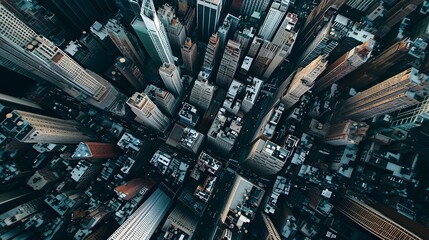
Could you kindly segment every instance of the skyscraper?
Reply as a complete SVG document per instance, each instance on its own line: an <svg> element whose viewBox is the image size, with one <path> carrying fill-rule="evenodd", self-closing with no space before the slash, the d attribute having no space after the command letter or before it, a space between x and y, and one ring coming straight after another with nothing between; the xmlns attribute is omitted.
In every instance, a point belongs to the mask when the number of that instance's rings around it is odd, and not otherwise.
<svg viewBox="0 0 429 240"><path fill-rule="evenodd" d="M325 143L336 146L353 144L358 145L365 136L367 131L369 127L366 123L362 122L357 122L350 120L347 120L330 125L327 134L324 139Z"/></svg>
<svg viewBox="0 0 429 240"><path fill-rule="evenodd" d="M159 19L163 25L166 31L168 38L170 44L173 52L178 56L180 54L180 50L186 38L186 31L185 27L181 24L180 20L175 15L173 7L167 4L164 4L159 8L157 12Z"/></svg>
<svg viewBox="0 0 429 240"><path fill-rule="evenodd" d="M344 102L341 108L337 113L336 118L339 119L350 119L358 121L365 120L369 118L378 116L406 108L420 103L427 94L427 90L429 89L428 76L424 74L419 74L418 70L414 68L410 68L360 93L355 96L348 99Z"/></svg>
<svg viewBox="0 0 429 240"><path fill-rule="evenodd" d="M151 58L159 64L166 63L174 64L174 60L172 51L171 46L168 40L167 34L165 29L158 17L152 0L143 0L141 8L141 16L143 21L142 21L136 17L132 23L132 25L143 45L149 54Z"/></svg>
<svg viewBox="0 0 429 240"><path fill-rule="evenodd" d="M161 222L163 218L167 213L172 203L172 199L165 191L159 188L126 220L107 240L122 240L145 239L150 239Z"/></svg>
<svg viewBox="0 0 429 240"><path fill-rule="evenodd" d="M266 9L267 4L268 5L270 1L268 0L243 0L243 1L240 14L246 16L250 16L255 12L263 13Z"/></svg>
<svg viewBox="0 0 429 240"><path fill-rule="evenodd" d="M240 163L242 165L264 176L271 175L278 173L283 167L287 159L291 153L284 148L268 140L258 139L253 145L246 159Z"/></svg>
<svg viewBox="0 0 429 240"><path fill-rule="evenodd" d="M217 32L211 35L208 42L204 58L204 61L203 66L210 67L211 67L214 65L217 55L219 47L219 37Z"/></svg>
<svg viewBox="0 0 429 240"><path fill-rule="evenodd" d="M223 0L197 0L197 18L198 40L203 43L206 43L211 35L217 31L218 26L222 9Z"/></svg>
<svg viewBox="0 0 429 240"><path fill-rule="evenodd" d="M211 84L206 80L201 79L197 79L195 82L191 92L190 98L189 100L191 104L195 106L201 110L206 111L208 108L214 95L215 90L215 86Z"/></svg>
<svg viewBox="0 0 429 240"><path fill-rule="evenodd" d="M184 62L185 68L188 73L188 74L193 75L196 73L197 55L197 44L192 42L192 39L188 37L185 41L181 49L181 53L183 62Z"/></svg>
<svg viewBox="0 0 429 240"><path fill-rule="evenodd" d="M427 45L422 39L417 39L413 42L409 40L405 39L397 42L373 58L351 73L347 78L340 82L340 86L343 90L347 87L352 87L360 90L364 89L381 78L386 78L405 70L410 67L419 67L425 55L424 53Z"/></svg>
<svg viewBox="0 0 429 240"><path fill-rule="evenodd" d="M312 89L312 91L316 94L324 90L334 83L341 79L348 74L363 64L368 60L370 56L375 43L373 39L354 48L335 61L335 62L329 65L326 69L319 77Z"/></svg>
<svg viewBox="0 0 429 240"><path fill-rule="evenodd" d="M182 95L183 91L183 87L180 74L178 69L177 68L174 64L164 63L159 69L159 73L168 91L169 91L175 95L175 96L179 97Z"/></svg>
<svg viewBox="0 0 429 240"><path fill-rule="evenodd" d="M135 36L131 34L120 24L118 20L114 19L110 19L105 26L109 35L113 42L122 54L129 59L136 65L141 69L143 69L144 63L144 50L140 46Z"/></svg>
<svg viewBox="0 0 429 240"><path fill-rule="evenodd" d="M256 56L250 69L250 74L258 77L262 78L264 73L265 72L278 51L279 51L279 47L273 43L272 42L255 37L256 40L257 38L257 42L260 42L261 44L260 48ZM249 48L249 52L250 54L250 50Z"/></svg>
<svg viewBox="0 0 429 240"><path fill-rule="evenodd" d="M391 28L397 24L409 14L414 11L417 7L417 6L423 2L423 0L399 0L401 1L397 1L395 5L390 8L387 12L383 14L383 19L379 26L381 27L376 31L376 36L381 38L385 36L391 29Z"/></svg>
<svg viewBox="0 0 429 240"><path fill-rule="evenodd" d="M289 6L289 0L274 0L270 7L270 8L266 17L259 31L259 35L265 40L271 41L277 29L284 17Z"/></svg>
<svg viewBox="0 0 429 240"><path fill-rule="evenodd" d="M426 96L424 100L419 104L416 106L401 110L396 116L393 122L392 123L392 127L408 130L415 127L421 126L421 124L429 118L429 97Z"/></svg>
<svg viewBox="0 0 429 240"><path fill-rule="evenodd" d="M119 56L116 60L115 62L115 66L119 71L128 81L135 89L140 91L144 90L145 87L147 82L140 68L135 65L132 61L124 57Z"/></svg>
<svg viewBox="0 0 429 240"><path fill-rule="evenodd" d="M118 10L113 0L85 1L87 0L46 0L42 2L49 8L58 15L60 15L73 27L77 30L80 31L87 29L96 21L102 21L108 17L112 14Z"/></svg>
<svg viewBox="0 0 429 240"><path fill-rule="evenodd" d="M0 37L1 44L0 51L0 56L7 59L16 66L20 67L14 70L21 70L25 69L26 72L31 72L41 78L51 83L72 96L80 100L84 100L96 107L110 111L120 115L125 114L124 109L120 107L123 96L109 83L98 75L82 67L49 40L35 32L17 18L0 4L0 18L3 24L0 27L1 32Z"/></svg>
<svg viewBox="0 0 429 240"><path fill-rule="evenodd" d="M88 130L84 128L77 122L70 120L64 120L33 113L17 110L13 110L6 108L1 109L1 116L0 127L8 133L10 137L25 143L48 143L71 144L75 144L84 141L94 140L95 136L91 134Z"/></svg>
<svg viewBox="0 0 429 240"><path fill-rule="evenodd" d="M229 40L222 58L219 69L217 77L216 82L220 87L227 89L232 81L234 77L236 71L238 67L238 63L240 58L241 49L240 48L240 43L234 42L236 41Z"/></svg>
<svg viewBox="0 0 429 240"><path fill-rule="evenodd" d="M346 5L349 6L354 9L364 12L365 11L372 6L372 4L376 2L375 0L351 0L346 2Z"/></svg>
<svg viewBox="0 0 429 240"><path fill-rule="evenodd" d="M145 89L144 93L160 108L160 110L169 116L174 116L177 111L179 102L177 98L176 98L169 92L163 89L159 88L154 85L150 85Z"/></svg>
<svg viewBox="0 0 429 240"><path fill-rule="evenodd" d="M152 129L156 130L160 132L164 132L170 123L170 119L162 113L156 105L150 99L146 94L137 92L128 99L127 103L131 108L131 109L137 116L136 120L141 123Z"/></svg>
<svg viewBox="0 0 429 240"><path fill-rule="evenodd" d="M329 54L338 44L338 42L341 37L341 31L336 30L337 24L333 25L334 21L332 18L316 35L311 38L312 40L310 44L303 49L303 52L300 52L300 56L297 61L297 63L301 68L307 65L316 58L320 55Z"/></svg>
<svg viewBox="0 0 429 240"><path fill-rule="evenodd" d="M348 192L340 198L340 201L335 205L335 209L348 218L372 234L381 239L395 239L418 240L425 239L429 233L428 229L413 221L384 205L379 203L372 203L366 200L364 201L362 197L356 197Z"/></svg>
<svg viewBox="0 0 429 240"><path fill-rule="evenodd" d="M287 13L287 14L278 30L277 31L274 36L272 43L279 47L278 48L277 52L268 66L263 75L263 79L268 79L272 74L277 67L289 56L296 41L297 35L298 35L296 31L295 26L298 20L297 14L292 13Z"/></svg>
<svg viewBox="0 0 429 240"><path fill-rule="evenodd" d="M282 98L282 100L285 104L285 110L291 107L297 102L298 102L302 95L304 95L307 91L311 89L316 79L323 71L327 65L327 61L324 56L321 55L304 68L300 69L295 75L288 89L285 94Z"/></svg>

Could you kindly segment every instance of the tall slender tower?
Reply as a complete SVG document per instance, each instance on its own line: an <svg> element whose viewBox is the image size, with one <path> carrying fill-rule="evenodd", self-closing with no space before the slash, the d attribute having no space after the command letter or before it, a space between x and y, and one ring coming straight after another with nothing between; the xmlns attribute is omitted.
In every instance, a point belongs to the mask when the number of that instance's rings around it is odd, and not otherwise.
<svg viewBox="0 0 429 240"><path fill-rule="evenodd" d="M274 36L272 43L279 47L276 54L266 69L263 75L263 79L268 79L272 74L277 67L288 57L295 43L298 34L295 30L295 26L298 21L297 15L293 13L287 13L286 17L277 31Z"/></svg>
<svg viewBox="0 0 429 240"><path fill-rule="evenodd" d="M259 77L263 78L262 77L264 73L267 69L276 55L276 54L279 50L279 47L275 44L271 42L266 40L260 39L261 42L261 45L257 55L256 56L250 69L250 74ZM255 39L259 39L259 38L256 37Z"/></svg>
<svg viewBox="0 0 429 240"><path fill-rule="evenodd" d="M159 73L168 91L172 93L176 96L181 96L183 92L183 87L180 74L176 66L173 64L164 63L159 69Z"/></svg>
<svg viewBox="0 0 429 240"><path fill-rule="evenodd" d="M295 75L286 93L282 98L282 100L285 104L285 109L289 108L297 102L298 102L302 95L306 93L307 91L311 89L317 77L323 72L327 65L327 61L324 56L321 55L304 68L298 71Z"/></svg>
<svg viewBox="0 0 429 240"><path fill-rule="evenodd" d="M371 200L366 197L356 196L351 192L347 192L343 197L342 195L339 201L335 206L336 210L372 234L380 239L392 239L415 240L426 239L429 233L428 229L420 224L413 221L402 215L389 207Z"/></svg>
<svg viewBox="0 0 429 240"><path fill-rule="evenodd" d="M82 141L87 141L96 139L94 135L91 135L89 131L76 122L71 120L64 120L33 113L17 110L13 110L6 108L0 108L0 128L1 128L10 134L8 135L21 142L28 143L47 143L70 144L76 144Z"/></svg>
<svg viewBox="0 0 429 240"><path fill-rule="evenodd" d="M425 55L425 51L427 44L421 39L417 39L413 42L407 39L405 39L397 42L373 58L351 73L347 78L340 82L340 87L344 88L349 87L356 88L360 90L364 89L368 86L381 78L389 77L411 67L419 67Z"/></svg>
<svg viewBox="0 0 429 240"><path fill-rule="evenodd" d="M248 17L252 15L254 13L252 12L257 12L261 13L265 11L270 1L268 0L243 0L243 2L241 10L241 15L248 16Z"/></svg>
<svg viewBox="0 0 429 240"><path fill-rule="evenodd" d="M259 35L265 40L271 41L278 27L282 21L284 17L289 6L289 0L274 0L274 2L272 3L267 15L259 31Z"/></svg>
<svg viewBox="0 0 429 240"><path fill-rule="evenodd" d="M174 53L178 55L182 46L182 45L186 38L186 28L182 25L180 21L175 15L173 7L168 4L164 4L158 9L157 13L159 18L163 25L166 30L169 42Z"/></svg>
<svg viewBox="0 0 429 240"><path fill-rule="evenodd" d="M151 58L159 64L166 63L174 64L174 60L172 51L167 35L166 31L163 25L159 19L152 0L143 0L141 8L141 16L143 21L136 19L132 22L133 27L136 31L140 39L145 47Z"/></svg>
<svg viewBox="0 0 429 240"><path fill-rule="evenodd" d="M188 37L185 41L181 49L182 59L184 63L186 71L189 73L187 74L193 75L196 73L197 63L196 64L197 56L197 44L192 42L191 38Z"/></svg>
<svg viewBox="0 0 429 240"><path fill-rule="evenodd" d="M120 115L126 114L124 108L119 106L124 96L120 93L108 82L97 74L85 69L50 41L43 36L39 35L17 18L0 4L0 18L2 23L0 26L0 56L19 68L15 68L15 70L23 70L39 77L51 83L79 100L83 100L98 108L110 111Z"/></svg>
<svg viewBox="0 0 429 240"><path fill-rule="evenodd" d="M140 46L136 37L131 34L120 24L118 20L114 19L110 19L105 26L109 35L113 42L117 47L120 50L121 54L130 59L136 65L142 70L144 65L144 58L145 58L143 49Z"/></svg>
<svg viewBox="0 0 429 240"><path fill-rule="evenodd" d="M223 0L197 0L197 26L198 40L201 42L206 43L211 35L216 32L219 22L222 8Z"/></svg>
<svg viewBox="0 0 429 240"><path fill-rule="evenodd" d="M227 89L232 81L234 77L235 73L237 69L241 51L240 47L240 43L234 42L236 41L229 40L227 45L223 56L221 61L217 77L216 82L220 87Z"/></svg>
<svg viewBox="0 0 429 240"><path fill-rule="evenodd" d="M131 108L131 109L137 116L136 120L141 123L150 128L156 130L160 132L164 132L170 124L170 119L162 113L154 103L150 99L146 94L136 92L133 96L128 99L127 103Z"/></svg>
<svg viewBox="0 0 429 240"><path fill-rule="evenodd" d="M341 79L348 74L363 64L368 60L370 56L375 43L372 39L354 48L345 54L333 63L329 65L323 73L319 77L312 89L312 91L316 94L324 90L334 83Z"/></svg>
<svg viewBox="0 0 429 240"><path fill-rule="evenodd" d="M339 24L334 24L334 20L332 19L326 24L324 26L317 34L310 39L313 39L309 45L304 49L297 61L297 63L301 68L307 65L316 58L320 55L329 54L338 44L339 39L341 39L341 32L336 29Z"/></svg>
<svg viewBox="0 0 429 240"><path fill-rule="evenodd" d="M336 117L338 119L351 119L357 121L363 120L406 108L420 103L427 94L429 87L428 80L428 76L424 74L419 74L418 70L414 68L410 68L350 98L345 101L342 106Z"/></svg>
<svg viewBox="0 0 429 240"><path fill-rule="evenodd" d="M205 53L203 66L210 67L211 67L214 65L217 55L219 47L219 37L217 33L213 33L210 37L208 42L206 51Z"/></svg>

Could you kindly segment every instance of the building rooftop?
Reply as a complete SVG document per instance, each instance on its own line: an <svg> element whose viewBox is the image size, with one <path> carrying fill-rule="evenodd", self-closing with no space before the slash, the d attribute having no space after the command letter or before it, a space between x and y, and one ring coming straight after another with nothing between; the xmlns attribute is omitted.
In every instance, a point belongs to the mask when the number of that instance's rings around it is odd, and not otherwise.
<svg viewBox="0 0 429 240"><path fill-rule="evenodd" d="M209 130L208 135L212 137L220 139L229 143L233 145L237 137L241 130L243 122L241 118L229 113L222 107L218 112L218 113Z"/></svg>
<svg viewBox="0 0 429 240"><path fill-rule="evenodd" d="M246 93L244 99L244 100L252 103L253 104L255 103L259 92L261 90L263 83L263 81L257 78L253 78L252 83L247 85L246 88Z"/></svg>
<svg viewBox="0 0 429 240"><path fill-rule="evenodd" d="M237 114L241 106L242 99L239 98L241 94L244 90L245 89L245 85L235 80L233 80L228 90L227 95L224 101L223 106L232 113Z"/></svg>
<svg viewBox="0 0 429 240"><path fill-rule="evenodd" d="M117 144L121 149L126 150L131 149L135 151L139 151L141 146L143 145L143 142L139 139L133 136L132 134L128 133L124 133L120 139Z"/></svg>
<svg viewBox="0 0 429 240"><path fill-rule="evenodd" d="M185 102L179 112L179 117L185 121L185 123L191 124L191 125L195 126L199 119L199 115L197 114L197 110L194 106L190 104Z"/></svg>
<svg viewBox="0 0 429 240"><path fill-rule="evenodd" d="M253 60L254 59L248 56L246 56L243 61L241 68L242 69L247 70L245 71L249 71L251 65L252 65Z"/></svg>
<svg viewBox="0 0 429 240"><path fill-rule="evenodd" d="M270 141L266 141L262 150L263 153L276 158L277 159L281 161L285 161L288 156L289 156L290 152L284 148L279 146L276 144Z"/></svg>

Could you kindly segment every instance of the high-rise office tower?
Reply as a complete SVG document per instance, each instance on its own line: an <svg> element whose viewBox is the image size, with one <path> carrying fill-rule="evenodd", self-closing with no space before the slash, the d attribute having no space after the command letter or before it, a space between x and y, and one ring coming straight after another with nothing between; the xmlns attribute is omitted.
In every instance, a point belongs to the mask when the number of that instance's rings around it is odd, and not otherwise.
<svg viewBox="0 0 429 240"><path fill-rule="evenodd" d="M130 60L128 58L119 56L116 60L115 62L115 66L119 71L128 81L135 89L140 91L144 90L145 87L147 82L140 68L138 67Z"/></svg>
<svg viewBox="0 0 429 240"><path fill-rule="evenodd" d="M39 35L17 18L0 4L0 17L2 24L0 27L1 32L0 37L1 44L0 51L0 56L8 60L15 65L20 67L14 70L20 70L25 69L25 72L29 72L51 83L72 96L85 101L96 107L110 111L120 115L125 114L124 109L120 106L123 95L118 92L113 86L100 76L82 67L64 52L43 36Z"/></svg>
<svg viewBox="0 0 429 240"><path fill-rule="evenodd" d="M229 19L225 18L223 22L219 27L217 33L219 37L219 49L223 50L224 49L228 39L231 27L231 22Z"/></svg>
<svg viewBox="0 0 429 240"><path fill-rule="evenodd" d="M257 221L259 228L255 231L257 235L257 239L266 240L281 240L280 234L279 234L269 216L263 212L259 212L256 218L257 218L258 222Z"/></svg>
<svg viewBox="0 0 429 240"><path fill-rule="evenodd" d="M189 98L190 103L198 108L203 111L207 110L213 98L216 87L208 82L207 80L197 79L195 82L191 92L190 99Z"/></svg>
<svg viewBox="0 0 429 240"><path fill-rule="evenodd" d="M124 19L124 22L130 24L133 20L135 17L139 17L139 11L135 12L133 8L132 7L131 2L128 0L115 0L117 6L120 11L120 12ZM138 3L136 0L135 2L138 4Z"/></svg>
<svg viewBox="0 0 429 240"><path fill-rule="evenodd" d="M176 1L177 3L177 14L181 17L183 17L188 9L189 8L188 1L189 0L178 0Z"/></svg>
<svg viewBox="0 0 429 240"><path fill-rule="evenodd" d="M163 4L157 11L158 16L166 31L168 38L170 44L173 52L176 56L180 55L180 50L186 38L186 28L182 25L180 21L175 15L173 7L167 4Z"/></svg>
<svg viewBox="0 0 429 240"><path fill-rule="evenodd" d="M21 20L31 27L34 31L38 33L47 37L57 45L61 45L65 40L63 35L65 30L63 28L60 24L58 17L47 9L35 1L15 0L3 0L2 3L4 7L5 7Z"/></svg>
<svg viewBox="0 0 429 240"><path fill-rule="evenodd" d="M187 36L192 34L194 31L196 24L196 9L193 7L189 7L185 14L183 18L181 18L182 22L182 23L185 27L187 35Z"/></svg>
<svg viewBox="0 0 429 240"><path fill-rule="evenodd" d="M208 40L211 35L217 31L218 26L222 9L223 0L197 0L197 35L199 41L205 44Z"/></svg>
<svg viewBox="0 0 429 240"><path fill-rule="evenodd" d="M235 73L237 69L241 51L240 46L240 44L234 41L230 40L229 40L223 55L220 65L217 77L216 82L220 87L227 89L232 81L234 77Z"/></svg>
<svg viewBox="0 0 429 240"><path fill-rule="evenodd" d="M421 103L414 107L409 108L399 111L391 125L393 127L408 130L415 127L421 126L421 124L429 118L429 97L425 97L425 98Z"/></svg>
<svg viewBox="0 0 429 240"><path fill-rule="evenodd" d="M179 71L175 65L174 64L164 63L159 69L159 73L168 91L169 91L175 95L175 96L179 97L182 95L183 91L183 85L181 79L181 77Z"/></svg>
<svg viewBox="0 0 429 240"><path fill-rule="evenodd" d="M298 102L302 95L312 88L314 83L316 79L325 69L327 65L327 61L324 56L321 55L304 68L300 69L295 75L288 89L285 94L282 98L282 101L285 105L285 110L291 107L297 102Z"/></svg>
<svg viewBox="0 0 429 240"><path fill-rule="evenodd" d="M211 67L214 65L217 55L219 47L219 37L217 33L213 33L210 37L208 42L206 51L205 53L203 66L210 67Z"/></svg>
<svg viewBox="0 0 429 240"><path fill-rule="evenodd" d="M260 139L255 142L251 148L250 152L245 160L240 163L242 165L264 176L271 175L278 173L283 167L287 159L290 154L290 152L284 148L268 140Z"/></svg>
<svg viewBox="0 0 429 240"><path fill-rule="evenodd" d="M265 11L266 10L266 6L268 5L270 1L268 0L243 0L240 15L243 15L248 17L250 16L255 12L261 13Z"/></svg>
<svg viewBox="0 0 429 240"><path fill-rule="evenodd" d="M358 10L362 12L364 12L369 8L377 1L373 0L351 0L346 2L346 5L354 9Z"/></svg>
<svg viewBox="0 0 429 240"><path fill-rule="evenodd" d="M338 81L351 72L366 62L370 58L371 54L373 48L375 43L372 39L354 48L345 54L327 67L325 71L321 74L312 89L315 94L319 93Z"/></svg>
<svg viewBox="0 0 429 240"><path fill-rule="evenodd" d="M366 197L357 197L353 194L348 192L340 198L339 202L335 205L335 209L355 223L380 239L394 239L419 240L427 238L429 232L426 227L409 219L387 206L370 200Z"/></svg>
<svg viewBox="0 0 429 240"><path fill-rule="evenodd" d="M167 213L172 203L172 199L168 193L162 189L158 188L127 220L107 239L110 240L123 240L146 239L150 239L161 222L164 217Z"/></svg>
<svg viewBox="0 0 429 240"><path fill-rule="evenodd" d="M64 120L33 113L17 110L12 110L4 107L1 111L1 117L2 119L0 125L4 130L8 132L11 137L21 142L30 143L48 143L71 144L75 144L81 142L95 139L94 135L91 135L89 131L76 122L71 120Z"/></svg>
<svg viewBox="0 0 429 240"><path fill-rule="evenodd" d="M385 13L384 14L379 26L381 27L376 31L376 36L381 38L385 36L391 29L394 26L404 19L407 15L414 11L417 7L417 6L423 2L423 0L400 0Z"/></svg>
<svg viewBox="0 0 429 240"><path fill-rule="evenodd" d="M418 70L414 68L410 68L360 93L355 96L348 99L344 102L341 108L337 113L337 119L350 119L359 121L378 116L406 108L420 103L427 94L427 90L429 89L428 76L424 74L419 74Z"/></svg>
<svg viewBox="0 0 429 240"><path fill-rule="evenodd" d="M58 15L63 16L66 21L73 27L80 31L87 29L96 21L100 21L108 16L110 10L110 14L117 10L113 0L106 4L107 8L99 8L96 3L98 1L74 0L45 0L44 3ZM103 10L107 10L107 12L103 12Z"/></svg>
<svg viewBox="0 0 429 240"><path fill-rule="evenodd" d="M72 158L77 159L95 159L112 158L116 157L120 154L120 150L116 144L109 143L95 142L80 142L72 156Z"/></svg>
<svg viewBox="0 0 429 240"><path fill-rule="evenodd" d="M129 59L136 65L141 69L143 69L144 63L144 50L140 46L138 41L136 37L130 33L120 24L118 20L114 19L110 19L105 26L109 35L113 42L122 54Z"/></svg>
<svg viewBox="0 0 429 240"><path fill-rule="evenodd" d="M172 51L170 43L169 43L166 31L163 25L159 19L157 14L152 0L143 0L141 8L141 17L143 21L137 18L133 19L132 26L136 32L146 50L152 59L159 64L166 63L174 64L174 60Z"/></svg>
<svg viewBox="0 0 429 240"><path fill-rule="evenodd" d="M343 145L348 145L353 144L358 145L361 141L366 135L366 133L369 128L369 126L363 122L357 122L350 120L347 120L330 125L327 134L324 139L325 143L336 146Z"/></svg>
<svg viewBox="0 0 429 240"><path fill-rule="evenodd" d="M347 87L352 87L361 90L382 78L386 78L405 70L410 67L419 67L425 55L426 43L420 39L417 39L413 42L405 39L397 42L367 62L347 76L347 78L340 82L340 86L343 90Z"/></svg>
<svg viewBox="0 0 429 240"><path fill-rule="evenodd" d="M185 41L181 49L181 53L183 62L184 62L185 68L188 73L188 74L193 75L196 73L197 63L197 44L192 42L192 39L188 37Z"/></svg>
<svg viewBox="0 0 429 240"><path fill-rule="evenodd" d="M257 55L261 46L265 41L262 39L256 36L257 37L254 37L247 53L247 57L248 56L252 58L256 58Z"/></svg>
<svg viewBox="0 0 429 240"><path fill-rule="evenodd" d="M302 28L300 32L300 36L299 41L304 39L304 40L313 35L315 31L319 31L318 30L325 20L326 17L330 17L330 15L341 7L346 1L347 0L322 0L311 12L308 16L307 15L306 21Z"/></svg>
<svg viewBox="0 0 429 240"><path fill-rule="evenodd" d="M160 110L169 116L174 116L177 111L179 101L169 92L163 89L159 88L154 85L150 85L145 89L144 93L160 108Z"/></svg>
<svg viewBox="0 0 429 240"><path fill-rule="evenodd" d="M274 1L271 5L267 15L259 31L258 35L261 36L265 40L271 41L276 31L284 17L286 13L289 6L289 0L274 0Z"/></svg>
<svg viewBox="0 0 429 240"><path fill-rule="evenodd" d="M286 17L277 31L274 36L272 43L279 47L276 54L268 66L263 75L263 79L268 79L272 74L277 67L283 62L290 53L296 41L297 35L298 35L295 30L295 26L298 20L297 14L292 13L287 13Z"/></svg>
<svg viewBox="0 0 429 240"><path fill-rule="evenodd" d="M164 132L170 123L170 119L162 113L159 109L155 104L146 94L137 92L128 99L127 103L131 108L131 109L137 116L136 121L140 122L148 127L161 132Z"/></svg>
<svg viewBox="0 0 429 240"><path fill-rule="evenodd" d="M256 30L252 27L249 27L245 26L241 29L236 31L234 35L234 41L240 43L242 51L241 58L242 60L245 57L253 39L254 39Z"/></svg>
<svg viewBox="0 0 429 240"><path fill-rule="evenodd" d="M266 40L261 39L261 46L256 56L250 69L250 74L261 78L275 56L277 52L279 49L279 47L271 42ZM255 39L259 39L259 38L256 37Z"/></svg>
<svg viewBox="0 0 429 240"><path fill-rule="evenodd" d="M307 65L316 58L320 55L328 54L338 45L339 41L346 33L344 30L344 25L332 18L328 23L326 23L322 29L318 33L310 39L313 39L309 45L304 49L297 61L297 64L302 67Z"/></svg>

